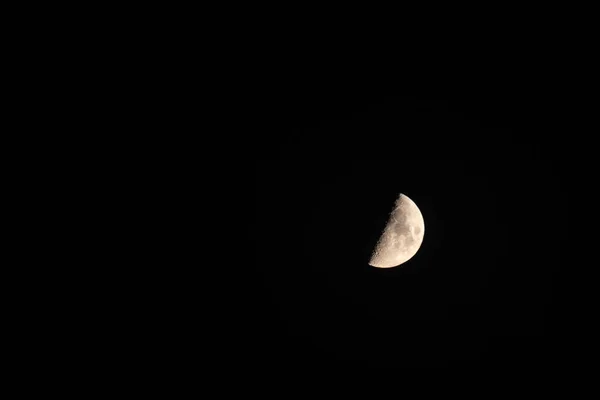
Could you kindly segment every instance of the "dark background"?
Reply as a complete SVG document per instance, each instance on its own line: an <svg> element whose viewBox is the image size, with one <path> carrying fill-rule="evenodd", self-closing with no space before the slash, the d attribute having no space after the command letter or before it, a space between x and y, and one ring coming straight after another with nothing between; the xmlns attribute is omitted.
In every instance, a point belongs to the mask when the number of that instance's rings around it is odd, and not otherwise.
<svg viewBox="0 0 600 400"><path fill-rule="evenodd" d="M384 95L372 91L345 93L332 91L275 97L263 105L271 112L255 166L255 205L254 226L256 283L247 302L244 357L272 365L289 366L351 365L371 367L451 367L456 365L501 366L508 364L547 366L564 356L559 338L564 332L557 293L562 262L562 233L567 222L555 211L566 205L561 173L550 134L553 115L542 106L532 107L524 93L501 96L485 96L475 93L463 97L444 94ZM419 207L425 219L425 238L420 250L408 263L393 269L374 269L366 263L399 193L407 194Z"/></svg>

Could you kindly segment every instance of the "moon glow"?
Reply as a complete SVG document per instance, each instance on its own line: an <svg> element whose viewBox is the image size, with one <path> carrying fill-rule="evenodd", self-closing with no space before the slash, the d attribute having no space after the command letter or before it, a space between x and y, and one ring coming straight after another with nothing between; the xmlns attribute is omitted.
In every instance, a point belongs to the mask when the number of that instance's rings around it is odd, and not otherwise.
<svg viewBox="0 0 600 400"><path fill-rule="evenodd" d="M391 213L387 222L386 226L379 239L372 254L369 265L379 268L388 268L395 267L404 263L413 257L419 249L422 243L425 229L423 216L415 203L409 198L401 193L395 203L395 207Z"/></svg>

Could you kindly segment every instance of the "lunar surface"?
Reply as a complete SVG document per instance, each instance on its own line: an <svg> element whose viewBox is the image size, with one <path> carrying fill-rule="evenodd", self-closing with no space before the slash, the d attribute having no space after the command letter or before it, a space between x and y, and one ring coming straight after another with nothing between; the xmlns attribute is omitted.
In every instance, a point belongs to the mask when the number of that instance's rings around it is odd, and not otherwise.
<svg viewBox="0 0 600 400"><path fill-rule="evenodd" d="M385 228L376 245L368 265L379 268L388 268L395 267L404 263L413 257L419 249L422 243L424 235L424 219L418 207L411 199L401 193L395 203L395 208L391 213Z"/></svg>

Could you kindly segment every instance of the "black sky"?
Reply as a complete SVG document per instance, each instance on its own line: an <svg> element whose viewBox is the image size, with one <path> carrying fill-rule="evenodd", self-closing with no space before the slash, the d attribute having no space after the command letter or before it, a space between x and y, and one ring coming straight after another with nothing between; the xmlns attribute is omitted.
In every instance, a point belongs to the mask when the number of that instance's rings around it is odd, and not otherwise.
<svg viewBox="0 0 600 400"><path fill-rule="evenodd" d="M380 367L447 367L458 365L544 364L552 360L558 350L546 351L562 329L557 321L556 282L562 261L562 247L557 232L562 227L555 214L563 199L560 170L538 121L546 116L515 101L511 107L502 98L492 102L474 97L467 100L440 96L401 96L337 95L321 93L294 100L292 107L275 106L270 128L279 133L263 140L263 154L255 163L255 268L259 283L254 291L258 301L248 317L248 357L281 365L350 365ZM419 253L402 267L384 270L367 266L369 256L399 193L407 194L420 207L425 219L425 238Z"/></svg>

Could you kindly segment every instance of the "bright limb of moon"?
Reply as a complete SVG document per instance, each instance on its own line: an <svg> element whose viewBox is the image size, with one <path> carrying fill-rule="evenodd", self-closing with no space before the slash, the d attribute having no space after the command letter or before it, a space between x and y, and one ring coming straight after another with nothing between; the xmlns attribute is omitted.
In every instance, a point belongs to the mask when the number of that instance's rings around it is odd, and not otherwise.
<svg viewBox="0 0 600 400"><path fill-rule="evenodd" d="M415 203L409 198L401 193L395 203L395 207L391 213L386 225L376 245L368 265L379 268L390 268L403 264L413 257L419 249L422 243L425 229L423 216Z"/></svg>

